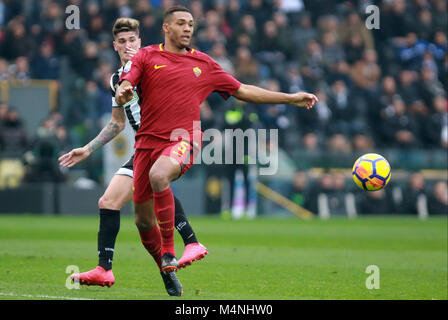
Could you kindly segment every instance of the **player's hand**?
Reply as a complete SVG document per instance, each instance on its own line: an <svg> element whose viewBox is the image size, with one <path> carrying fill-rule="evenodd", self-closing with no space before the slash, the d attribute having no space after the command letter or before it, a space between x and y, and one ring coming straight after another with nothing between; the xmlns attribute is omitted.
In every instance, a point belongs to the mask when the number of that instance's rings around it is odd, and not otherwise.
<svg viewBox="0 0 448 320"><path fill-rule="evenodd" d="M62 167L72 168L74 165L84 160L89 157L90 153L90 151L86 148L77 148L65 154L58 158L59 164Z"/></svg>
<svg viewBox="0 0 448 320"><path fill-rule="evenodd" d="M130 47L126 47L125 50L125 52L123 52L129 56L129 58L131 58L138 52L138 48L137 50Z"/></svg>
<svg viewBox="0 0 448 320"><path fill-rule="evenodd" d="M295 106L302 107L306 107L307 109L311 109L318 100L318 98L313 94L303 92L299 92L291 95L291 100L290 104Z"/></svg>
<svg viewBox="0 0 448 320"><path fill-rule="evenodd" d="M134 91L132 85L128 84L123 85L123 84L119 86L116 92L115 99L118 105L124 105L128 102L132 100L134 93Z"/></svg>

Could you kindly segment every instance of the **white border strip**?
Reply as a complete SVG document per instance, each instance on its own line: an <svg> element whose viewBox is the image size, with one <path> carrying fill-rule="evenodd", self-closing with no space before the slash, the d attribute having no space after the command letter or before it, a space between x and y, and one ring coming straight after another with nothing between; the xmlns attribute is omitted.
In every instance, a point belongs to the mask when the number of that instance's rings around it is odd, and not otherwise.
<svg viewBox="0 0 448 320"><path fill-rule="evenodd" d="M11 296L16 297L35 298L40 298L53 299L72 300L93 300L95 299L83 298L69 297L63 296L59 296L39 295L21 294L11 293L13 292L8 293L4 292L0 292L0 296Z"/></svg>

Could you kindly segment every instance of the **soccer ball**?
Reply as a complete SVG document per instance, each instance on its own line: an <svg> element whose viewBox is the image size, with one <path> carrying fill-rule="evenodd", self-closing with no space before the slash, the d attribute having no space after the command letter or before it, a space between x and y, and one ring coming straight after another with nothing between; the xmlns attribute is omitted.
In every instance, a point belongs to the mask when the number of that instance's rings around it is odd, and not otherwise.
<svg viewBox="0 0 448 320"><path fill-rule="evenodd" d="M352 173L354 181L358 187L364 190L371 191L375 191L381 189L387 185L390 179L391 175L391 169L389 164L387 160L382 156L378 154L373 153L369 153L362 156L357 159L353 167Z"/></svg>

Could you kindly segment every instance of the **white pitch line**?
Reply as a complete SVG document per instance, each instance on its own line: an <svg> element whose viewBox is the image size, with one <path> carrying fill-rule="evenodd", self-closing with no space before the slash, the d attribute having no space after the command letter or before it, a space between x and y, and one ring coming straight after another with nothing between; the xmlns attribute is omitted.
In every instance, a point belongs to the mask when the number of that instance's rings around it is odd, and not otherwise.
<svg viewBox="0 0 448 320"><path fill-rule="evenodd" d="M21 294L11 293L13 292L8 293L4 292L0 292L0 296L12 296L16 297L35 298L41 298L54 299L73 300L93 300L95 299L83 298L67 297L63 296L59 296L39 295Z"/></svg>

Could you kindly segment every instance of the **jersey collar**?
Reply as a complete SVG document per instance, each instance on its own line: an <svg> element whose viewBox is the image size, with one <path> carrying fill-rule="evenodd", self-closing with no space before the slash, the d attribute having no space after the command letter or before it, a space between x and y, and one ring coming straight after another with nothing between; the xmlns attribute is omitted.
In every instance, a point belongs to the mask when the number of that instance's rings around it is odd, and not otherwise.
<svg viewBox="0 0 448 320"><path fill-rule="evenodd" d="M159 51L165 51L164 48L164 43L160 43L159 46ZM187 48L188 50L187 54L188 53L193 54L195 50L196 49L191 48Z"/></svg>

